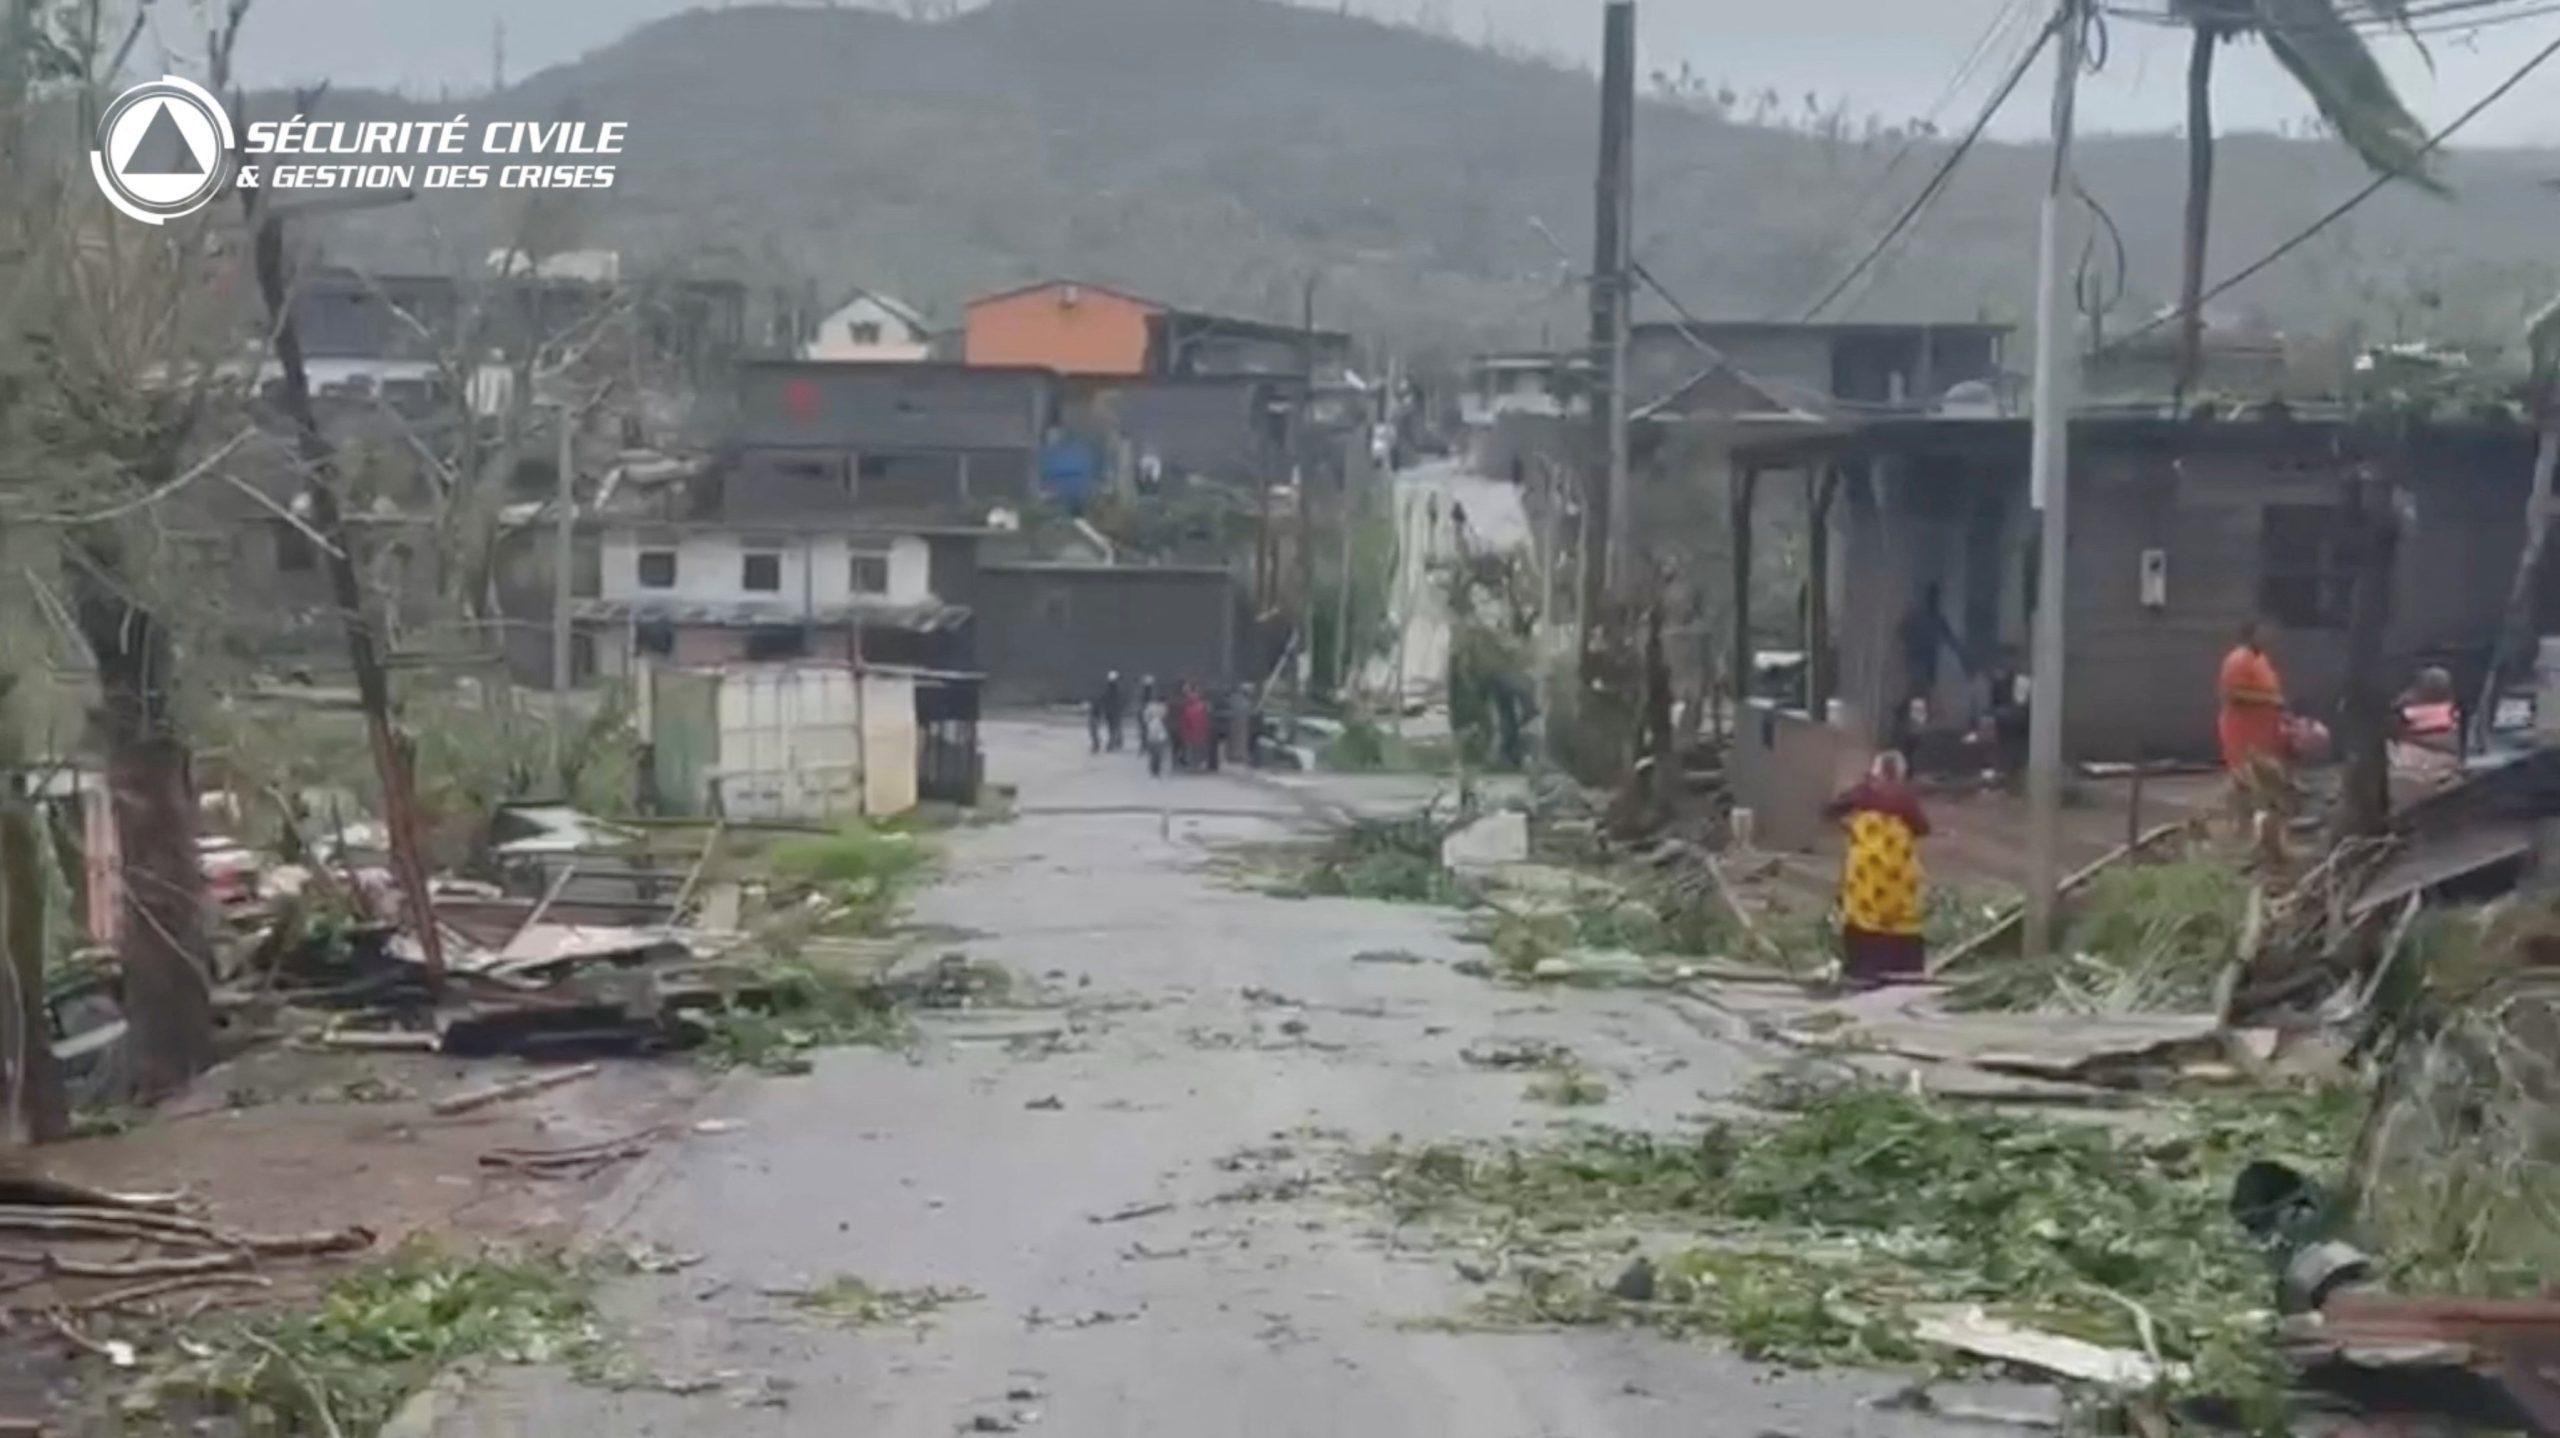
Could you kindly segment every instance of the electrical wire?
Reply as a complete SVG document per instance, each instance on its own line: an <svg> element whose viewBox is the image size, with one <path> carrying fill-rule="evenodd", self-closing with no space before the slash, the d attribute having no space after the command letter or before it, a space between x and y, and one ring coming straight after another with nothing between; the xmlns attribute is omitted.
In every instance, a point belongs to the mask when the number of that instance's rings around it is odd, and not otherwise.
<svg viewBox="0 0 2560 1438"><path fill-rule="evenodd" d="M1941 192L1953 174L2065 20L2068 10L2058 13L2040 31L2035 41L2011 68L1975 120L1918 193L1856 263L1801 313L1800 320L1810 323L1871 268Z"/></svg>
<svg viewBox="0 0 2560 1438"><path fill-rule="evenodd" d="M2319 234L2398 177L2391 174L2378 175L2307 226L2258 259L2203 291L2192 308L2198 308L2259 274ZM2413 158L2421 158L2435 150L2472 120L2519 85L2560 50L2560 38L2553 39L2504 80L2426 140ZM2183 319L2191 308L2178 305L2098 350L2100 354L2113 353L2135 340Z"/></svg>
<svg viewBox="0 0 2560 1438"><path fill-rule="evenodd" d="M1973 46L1936 99L1911 125L1907 134L1835 231L1855 231L1865 226L1870 208L1886 192L1906 161L1926 142L1936 137L1936 121L1959 92L1972 81L1982 62L1997 48L1997 40L2019 21L2032 15L2023 0L2008 0Z"/></svg>
<svg viewBox="0 0 2560 1438"><path fill-rule="evenodd" d="M2092 231L2085 240L2074 277L2074 294L2080 312L2095 324L2122 302L2129 283L2128 252L2121 231L2110 214L2075 176L2072 189L2097 220L2112 253L2113 281L2094 280L2090 272L2100 238L2100 231Z"/></svg>

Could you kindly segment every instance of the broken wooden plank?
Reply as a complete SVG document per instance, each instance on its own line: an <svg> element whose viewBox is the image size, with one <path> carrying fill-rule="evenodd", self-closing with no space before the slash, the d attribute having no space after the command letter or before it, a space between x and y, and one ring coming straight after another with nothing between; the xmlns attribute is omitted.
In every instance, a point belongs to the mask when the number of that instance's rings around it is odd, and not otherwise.
<svg viewBox="0 0 2560 1438"><path fill-rule="evenodd" d="M602 1071L597 1064L585 1064L558 1071L533 1075L451 1095L431 1103L429 1111L438 1116L455 1116L499 1103L539 1093L595 1076Z"/></svg>
<svg viewBox="0 0 2560 1438"><path fill-rule="evenodd" d="M435 1052L441 1042L436 1034L427 1032L353 1030L330 1030L317 1034L313 1041L326 1048L355 1051L411 1052Z"/></svg>
<svg viewBox="0 0 2560 1438"><path fill-rule="evenodd" d="M1993 1317L1978 1305L1925 1306L1914 1310L1914 1336L1920 1341L1975 1356L2020 1365L2122 1391L2149 1389L2179 1370L2133 1350L2111 1348L2067 1336L2022 1327Z"/></svg>

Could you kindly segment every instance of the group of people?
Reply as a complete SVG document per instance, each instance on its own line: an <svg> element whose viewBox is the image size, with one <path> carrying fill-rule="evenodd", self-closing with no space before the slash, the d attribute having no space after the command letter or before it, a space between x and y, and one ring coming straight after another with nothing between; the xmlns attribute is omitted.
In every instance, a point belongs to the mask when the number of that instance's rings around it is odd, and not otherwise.
<svg viewBox="0 0 2560 1438"><path fill-rule="evenodd" d="M1142 676L1132 697L1117 670L1108 672L1088 709L1089 738L1093 753L1122 751L1129 721L1134 716L1138 743L1152 775L1160 776L1168 769L1216 772L1229 745L1229 733L1239 715L1250 715L1251 708L1241 695L1209 691L1187 678L1167 692L1160 690L1154 675ZM1240 757L1251 758L1249 739L1240 748Z"/></svg>
<svg viewBox="0 0 2560 1438"><path fill-rule="evenodd" d="M1843 975L1849 985L1869 988L1923 975L1924 874L1918 850L1931 825L1910 780L1907 753L1891 745L1876 757L1865 777L1832 800L1825 815L1843 826L1848 841L1839 880ZM2292 710L2262 623L2246 622L2216 674L2217 734L2235 817L2263 862L2279 862L2296 794L2295 767L2325 759L2331 743L2326 725ZM2422 669L2394 706L2392 739L2394 768L2459 770L2463 720L2451 674L2440 666ZM1910 646L1914 653L1939 641L1914 625Z"/></svg>

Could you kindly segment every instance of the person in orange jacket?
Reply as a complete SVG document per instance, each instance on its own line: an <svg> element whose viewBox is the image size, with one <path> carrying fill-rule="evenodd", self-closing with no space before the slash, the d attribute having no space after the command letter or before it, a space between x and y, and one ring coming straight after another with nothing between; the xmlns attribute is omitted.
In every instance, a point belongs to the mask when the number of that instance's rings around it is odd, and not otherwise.
<svg viewBox="0 0 2560 1438"><path fill-rule="evenodd" d="M2222 761L2230 778L2234 811L2251 828L2261 849L2270 854L2280 853L2280 830L2290 785L2286 772L2289 755L2287 736L2288 713L2282 679L2266 649L2263 623L2253 618L2242 625L2237 642L2221 663L2217 688L2219 705L2218 730Z"/></svg>

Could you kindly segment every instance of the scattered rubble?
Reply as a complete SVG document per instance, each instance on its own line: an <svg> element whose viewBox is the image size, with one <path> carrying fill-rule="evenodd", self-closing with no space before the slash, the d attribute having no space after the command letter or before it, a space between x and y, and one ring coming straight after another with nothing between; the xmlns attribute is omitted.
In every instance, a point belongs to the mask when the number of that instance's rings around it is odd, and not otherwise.
<svg viewBox="0 0 2560 1438"><path fill-rule="evenodd" d="M795 1309L859 1327L893 1325L920 1326L941 1310L953 1304L974 1301L980 1296L969 1289L927 1286L909 1289L882 1288L853 1275L839 1275L823 1284L804 1290L769 1290L772 1296L789 1298Z"/></svg>

